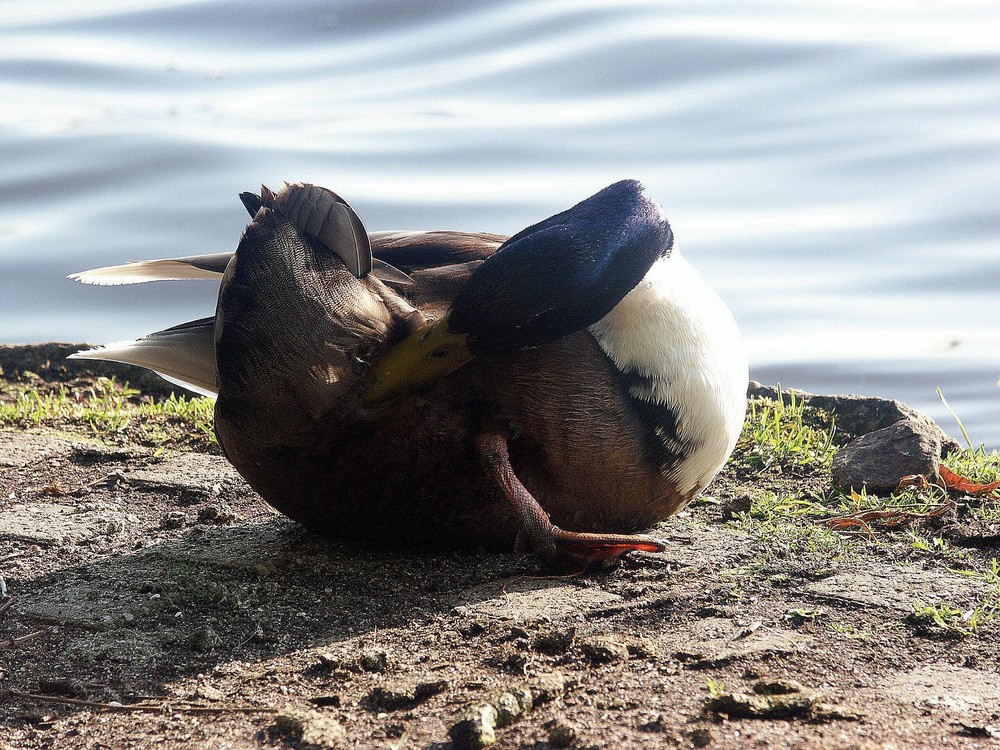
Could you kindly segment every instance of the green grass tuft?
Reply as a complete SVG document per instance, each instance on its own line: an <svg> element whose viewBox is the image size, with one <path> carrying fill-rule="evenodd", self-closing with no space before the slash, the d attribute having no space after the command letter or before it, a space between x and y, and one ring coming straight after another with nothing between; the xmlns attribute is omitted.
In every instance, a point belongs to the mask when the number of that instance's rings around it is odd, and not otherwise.
<svg viewBox="0 0 1000 750"><path fill-rule="evenodd" d="M789 404L768 399L751 399L748 404L747 416L735 455L750 469L760 472L775 466L785 469L805 469L816 470L829 468L836 449L833 442L835 429L832 418L824 412L814 409L807 409L795 396L793 391Z"/></svg>
<svg viewBox="0 0 1000 750"><path fill-rule="evenodd" d="M155 401L145 398L136 390L111 378L99 378L85 388L70 392L64 384L45 390L32 387L17 389L6 386L0 392L0 426L28 429L45 427L81 431L107 442L131 440L153 446L175 445L179 447L211 446L216 443L213 426L214 401L205 397L190 398L171 395L167 400Z"/></svg>

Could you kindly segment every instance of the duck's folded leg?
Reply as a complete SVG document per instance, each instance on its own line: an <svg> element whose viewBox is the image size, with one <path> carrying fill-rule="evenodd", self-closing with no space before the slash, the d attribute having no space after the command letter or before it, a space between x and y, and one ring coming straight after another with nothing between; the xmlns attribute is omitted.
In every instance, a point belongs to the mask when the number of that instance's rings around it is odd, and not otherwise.
<svg viewBox="0 0 1000 750"><path fill-rule="evenodd" d="M486 469L501 488L505 496L514 507L521 521L524 537L533 551L545 559L567 556L590 563L619 556L633 550L652 552L661 552L665 550L665 545L645 535L603 534L566 531L552 524L546 512L520 481L514 472L510 462L506 438L496 433L488 432L477 435L476 442L478 451Z"/></svg>

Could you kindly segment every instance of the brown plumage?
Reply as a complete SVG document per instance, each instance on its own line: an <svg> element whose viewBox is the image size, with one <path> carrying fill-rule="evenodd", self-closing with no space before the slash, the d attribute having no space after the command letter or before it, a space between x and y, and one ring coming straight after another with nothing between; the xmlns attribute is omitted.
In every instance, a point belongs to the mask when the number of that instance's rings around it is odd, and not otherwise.
<svg viewBox="0 0 1000 750"><path fill-rule="evenodd" d="M514 472L559 527L578 531L633 532L671 514L684 500L641 454L641 436L608 360L588 333L579 332L546 345L502 357L478 357L430 390L372 408L361 405L366 366L430 318L440 317L472 271L501 244L497 236L445 233L404 243L399 235L376 238L378 257L408 271L414 281L408 295L416 308L372 275L356 279L335 254L317 243L302 242L294 226L277 210L259 211L241 242L220 291L217 332L218 390L215 427L226 456L262 497L292 519L325 534L383 544L471 545L510 550L523 526L520 517L484 466L475 438L484 432L506 438Z"/></svg>
<svg viewBox="0 0 1000 750"><path fill-rule="evenodd" d="M519 537L540 555L596 559L635 549L660 551L661 543L633 533L669 516L705 486L731 451L745 387L745 362L715 366L719 345L690 340L702 320L696 313L676 315L665 306L637 300L603 317L659 261L669 260L672 240L667 223L634 183L619 183L567 212L525 230L506 245L499 235L444 232L366 234L351 207L330 191L298 185L241 197L254 217L223 275L215 321L202 321L200 329L214 336L217 374L216 431L226 457L268 503L305 526L323 534L380 545L439 545L511 549ZM381 367L414 341L423 342L434 323L443 332L453 314L477 331L498 330L504 347L490 350L490 335L448 331L441 335L458 341L463 364L432 377L423 389L403 390L386 403L371 398ZM678 356L707 369L678 391L705 401L718 393L724 404L687 415L671 389L678 365L645 364L647 349L661 346L660 331L678 337ZM654 322L654 339L612 333L637 315L642 326ZM401 370L404 381L436 357L447 355L440 348ZM504 321L505 295L510 295L516 320ZM224 263L214 256L197 267L220 271ZM641 283L644 295L657 292L653 274ZM569 258L575 242L595 257ZM522 325L532 345L516 348ZM565 261L572 269L563 277L551 266ZM599 235L597 251L590 248L588 232ZM590 296L603 300L588 312ZM464 294L461 310L452 306Z"/></svg>

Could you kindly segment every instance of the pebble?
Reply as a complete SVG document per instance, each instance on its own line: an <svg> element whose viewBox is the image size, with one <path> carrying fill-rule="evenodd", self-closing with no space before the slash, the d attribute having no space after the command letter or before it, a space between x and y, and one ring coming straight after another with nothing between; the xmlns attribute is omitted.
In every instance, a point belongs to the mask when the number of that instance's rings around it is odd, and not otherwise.
<svg viewBox="0 0 1000 750"><path fill-rule="evenodd" d="M162 516L160 520L160 528L166 530L179 529L184 527L187 519L186 514L180 511L170 511Z"/></svg>
<svg viewBox="0 0 1000 750"><path fill-rule="evenodd" d="M566 690L566 683L564 675L558 671L546 674L540 675L531 683L531 689L535 704L547 703L562 697Z"/></svg>
<svg viewBox="0 0 1000 750"><path fill-rule="evenodd" d="M843 490L867 488L871 492L892 492L898 487L902 478L911 475L920 475L932 482L936 480L942 447L938 428L935 424L913 419L903 419L889 426L862 436L838 450L832 462L831 472L835 484Z"/></svg>
<svg viewBox="0 0 1000 750"><path fill-rule="evenodd" d="M557 719L549 723L548 727L549 731L548 742L553 747L564 748L569 747L576 741L577 735L577 731L575 727L563 720Z"/></svg>
<svg viewBox="0 0 1000 750"><path fill-rule="evenodd" d="M596 636L588 636L579 640L576 647L594 664L607 664L627 660L629 656L628 648L624 643L610 636L600 635Z"/></svg>
<svg viewBox="0 0 1000 750"><path fill-rule="evenodd" d="M479 750L496 742L497 711L492 705L479 705L467 710L455 725L449 729L449 736L452 741L454 750Z"/></svg>
<svg viewBox="0 0 1000 750"><path fill-rule="evenodd" d="M326 714L314 711L291 711L277 715L271 734L286 737L296 742L299 750L337 750L347 745L347 735L340 723Z"/></svg>
<svg viewBox="0 0 1000 750"><path fill-rule="evenodd" d="M523 687L518 687L498 694L485 702L474 705L464 710L459 719L449 730L454 750L478 750L496 742L496 729L511 725L533 707L533 697L531 691Z"/></svg>
<svg viewBox="0 0 1000 750"><path fill-rule="evenodd" d="M388 653L382 650L369 650L362 653L359 659L359 665L362 670L367 672L380 674L385 673L389 670L390 660Z"/></svg>
<svg viewBox="0 0 1000 750"><path fill-rule="evenodd" d="M195 693L196 697L213 702L217 702L222 701L225 697L223 693L218 689L210 685L203 685L198 687Z"/></svg>
<svg viewBox="0 0 1000 750"><path fill-rule="evenodd" d="M192 631L188 638L188 644L191 649L196 652L203 653L211 651L222 643L222 639L217 632L208 626L203 626Z"/></svg>

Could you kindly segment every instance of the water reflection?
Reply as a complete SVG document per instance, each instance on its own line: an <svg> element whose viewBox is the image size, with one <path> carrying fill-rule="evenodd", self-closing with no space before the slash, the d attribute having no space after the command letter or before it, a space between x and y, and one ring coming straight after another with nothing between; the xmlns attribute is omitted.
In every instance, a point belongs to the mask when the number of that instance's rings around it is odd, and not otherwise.
<svg viewBox="0 0 1000 750"><path fill-rule="evenodd" d="M457 228L513 232L626 175L642 179L667 209L684 250L726 297L749 338L758 376L818 390L880 392L935 411L934 380L982 441L1000 447L999 360L995 339L941 353L899 351L893 342L999 330L1000 224L1000 13L992 2L900 4L893 2L625 2L317 2L254 6L235 1L6 0L0 17L0 341L107 340L132 337L212 310L211 284L98 290L75 287L62 277L81 268L139 258L233 248L246 219L235 195L264 181L307 180L332 186L350 198L372 228ZM850 339L866 341L862 358Z"/></svg>

